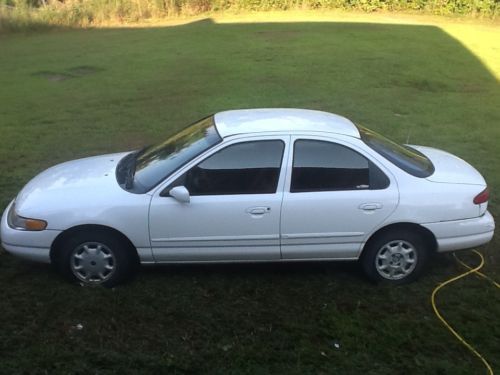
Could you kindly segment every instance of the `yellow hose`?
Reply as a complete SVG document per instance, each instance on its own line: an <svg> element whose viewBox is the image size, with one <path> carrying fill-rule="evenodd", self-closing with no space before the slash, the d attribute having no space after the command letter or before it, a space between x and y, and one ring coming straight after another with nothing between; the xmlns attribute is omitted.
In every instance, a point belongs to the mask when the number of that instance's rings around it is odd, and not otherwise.
<svg viewBox="0 0 500 375"><path fill-rule="evenodd" d="M475 274L487 280L493 284L495 286L500 289L500 284L495 281L486 275L478 271L476 271ZM453 253L453 255L459 264L460 264L464 267L470 270L473 269L468 265L466 264L456 256L456 253ZM482 256L478 251L474 250L472 251L476 253L482 258Z"/></svg>
<svg viewBox="0 0 500 375"><path fill-rule="evenodd" d="M436 306L435 298L439 290L451 283L474 273L483 278L491 282L496 287L500 289L500 284L496 282L492 279L479 271L484 265L484 256L476 250L471 250L480 257L480 264L475 267L470 267L455 256L456 260L463 266L469 270L440 284L433 290L431 297L431 302L434 312L438 318L443 324L457 339L461 343L482 361L490 375L494 375L493 369L484 357L471 345L460 336L443 317L438 310Z"/></svg>

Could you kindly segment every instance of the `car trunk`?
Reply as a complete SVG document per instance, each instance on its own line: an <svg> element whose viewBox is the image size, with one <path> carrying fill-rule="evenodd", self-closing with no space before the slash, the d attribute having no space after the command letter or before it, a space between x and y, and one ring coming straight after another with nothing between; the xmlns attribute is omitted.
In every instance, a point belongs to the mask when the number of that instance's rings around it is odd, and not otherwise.
<svg viewBox="0 0 500 375"><path fill-rule="evenodd" d="M426 179L430 181L441 183L467 184L478 185L486 187L486 183L483 177L476 169L466 162L458 157L447 152L435 148L420 146L412 146L410 147L414 148L422 153L431 160L434 166L435 170L433 174Z"/></svg>
<svg viewBox="0 0 500 375"><path fill-rule="evenodd" d="M445 151L429 147L412 145L411 147L419 151L431 160L434 166L435 170L433 174L426 179L429 181L439 183L469 185L476 185L477 189L471 186L473 192L471 194L470 205L478 207L478 216L483 215L487 209L487 202L477 205L472 202L475 195L481 193L487 186L486 182L482 175L472 166L468 163L460 158L452 154Z"/></svg>

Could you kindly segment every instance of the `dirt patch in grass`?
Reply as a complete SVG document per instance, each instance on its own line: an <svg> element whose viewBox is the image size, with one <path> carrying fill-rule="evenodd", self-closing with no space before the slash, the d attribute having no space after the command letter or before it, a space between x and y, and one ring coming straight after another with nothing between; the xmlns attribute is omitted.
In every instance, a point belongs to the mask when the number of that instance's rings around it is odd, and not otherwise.
<svg viewBox="0 0 500 375"><path fill-rule="evenodd" d="M447 84L437 81L430 80L426 79L411 79L406 82L407 87L412 87L418 90L424 91L435 92L449 91L449 87Z"/></svg>
<svg viewBox="0 0 500 375"><path fill-rule="evenodd" d="M93 74L104 69L93 66L89 66L86 65L82 66L77 66L69 68L61 72L47 71L37 71L31 75L44 78L50 81L57 82L64 81L69 79L82 77L88 75Z"/></svg>
<svg viewBox="0 0 500 375"><path fill-rule="evenodd" d="M67 73L68 72L74 76L83 76L95 73L103 70L104 69L98 67L85 65L81 65L83 66L77 66L67 69Z"/></svg>
<svg viewBox="0 0 500 375"><path fill-rule="evenodd" d="M73 76L68 74L49 71L39 71L32 74L34 76L36 76L44 78L50 81L57 82L63 81L68 79L73 78Z"/></svg>

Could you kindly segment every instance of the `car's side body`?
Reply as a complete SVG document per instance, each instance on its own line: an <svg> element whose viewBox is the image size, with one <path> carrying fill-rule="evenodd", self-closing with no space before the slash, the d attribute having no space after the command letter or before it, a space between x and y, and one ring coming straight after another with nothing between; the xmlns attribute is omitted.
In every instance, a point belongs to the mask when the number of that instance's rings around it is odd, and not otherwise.
<svg viewBox="0 0 500 375"><path fill-rule="evenodd" d="M223 112L215 115L215 122L222 141L185 164L146 194L133 194L122 189L116 182L115 171L118 162L127 153L99 156L61 164L46 170L25 186L15 201L17 213L22 216L41 218L49 224L44 231L21 231L8 225L9 206L4 212L1 224L2 247L14 254L37 261L50 262L54 242L69 229L89 225L100 226L118 231L133 244L142 263L187 262L289 261L298 260L354 260L359 258L367 242L383 229L397 224L419 228L429 234L435 251L442 252L474 247L488 242L493 237L494 221L487 209L487 203L472 204L474 197L487 187L485 181L475 169L459 158L440 150L415 146L420 151L431 158L437 171L426 178L412 176L390 162L363 142L355 125L343 117L316 111L274 109L270 110L244 110ZM191 169L230 146L264 141L279 142L283 146L276 188L272 193L249 194L192 195L189 203L181 203L167 194L177 179ZM294 166L294 151L300 147L322 147L323 143L347 150L365 159L385 176L387 183L381 188L342 189L333 191L291 192L292 170Z"/></svg>

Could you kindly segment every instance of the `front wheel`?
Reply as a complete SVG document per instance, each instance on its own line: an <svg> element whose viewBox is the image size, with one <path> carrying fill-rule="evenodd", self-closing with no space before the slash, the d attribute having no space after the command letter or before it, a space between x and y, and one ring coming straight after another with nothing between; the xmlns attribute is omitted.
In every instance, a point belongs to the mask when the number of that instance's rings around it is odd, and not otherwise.
<svg viewBox="0 0 500 375"><path fill-rule="evenodd" d="M134 276L137 268L137 261L133 251L127 243L111 233L98 231L94 232L85 232L77 233L64 242L58 254L56 265L60 272L69 279L75 281L88 285L96 286L101 285L108 287L112 287L129 279Z"/></svg>
<svg viewBox="0 0 500 375"><path fill-rule="evenodd" d="M393 284L401 284L411 282L418 278L423 271L428 255L424 240L416 233L408 231L396 231L382 234L370 241L364 251L361 260L363 268L367 276L372 280L376 282L383 282Z"/></svg>

